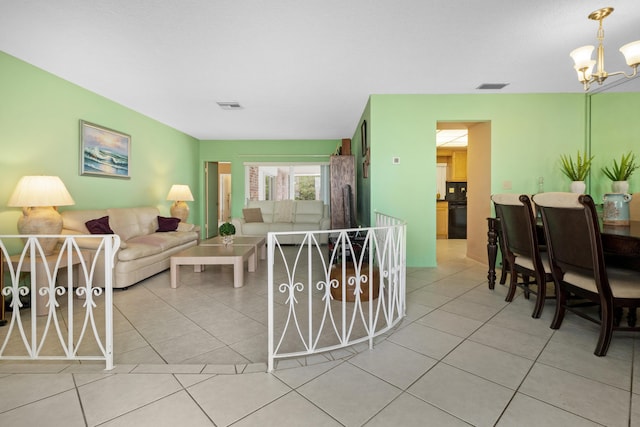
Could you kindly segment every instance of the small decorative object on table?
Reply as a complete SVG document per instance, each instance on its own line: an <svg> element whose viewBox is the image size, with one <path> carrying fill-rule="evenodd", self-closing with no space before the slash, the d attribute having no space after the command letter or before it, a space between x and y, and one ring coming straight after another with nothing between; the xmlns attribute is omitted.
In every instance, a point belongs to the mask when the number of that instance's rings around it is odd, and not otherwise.
<svg viewBox="0 0 640 427"><path fill-rule="evenodd" d="M634 171L640 167L635 161L635 155L631 152L622 155L619 165L616 160L613 160L613 167L605 166L601 171L610 179L613 181L612 186L612 193L628 193L629 188L628 184L628 180Z"/></svg>
<svg viewBox="0 0 640 427"><path fill-rule="evenodd" d="M226 223L221 224L219 228L219 234L222 236L224 245L228 246L233 243L233 237L236 232L235 226L228 222L224 222Z"/></svg>
<svg viewBox="0 0 640 427"><path fill-rule="evenodd" d="M594 156L588 157L585 152L582 156L579 149L577 152L577 158L576 163L569 155L561 155L561 170L568 178L572 180L571 187L571 192L582 194L585 192L586 186L584 182L590 170L591 164Z"/></svg>

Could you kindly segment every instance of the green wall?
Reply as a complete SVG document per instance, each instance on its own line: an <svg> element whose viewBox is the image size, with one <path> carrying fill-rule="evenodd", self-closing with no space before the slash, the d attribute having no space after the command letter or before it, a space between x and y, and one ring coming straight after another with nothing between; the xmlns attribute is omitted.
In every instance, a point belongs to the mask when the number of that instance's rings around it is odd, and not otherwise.
<svg viewBox="0 0 640 427"><path fill-rule="evenodd" d="M590 97L591 103L591 140L593 160L591 175L591 195L597 203L601 203L603 194L611 192L611 182L601 171L602 167L612 165L613 160L619 161L622 154L632 151L636 154L636 160L640 163L640 93L598 93ZM640 192L640 171L637 170L629 180L630 192Z"/></svg>
<svg viewBox="0 0 640 427"><path fill-rule="evenodd" d="M330 155L335 152L337 147L341 144L341 140L205 140L200 142L200 165L199 170L200 182L204 182L204 163L209 162L231 162L231 182L232 190L231 213L232 217L242 217L242 209L245 205L245 173L244 164L248 162L295 163L328 163ZM204 200L204 189L201 188L199 198ZM200 216L204 219L204 205Z"/></svg>
<svg viewBox="0 0 640 427"><path fill-rule="evenodd" d="M487 121L491 123L491 192L507 192L534 193L538 191L538 177L544 177L544 191L568 191L569 183L558 169L558 158L563 153L585 148L585 108L587 97L582 94L481 94L477 95L372 95L370 99L371 128L370 133L372 151L370 180L371 196L371 210L383 212L407 220L407 266L436 266L435 233L436 146L435 142L437 121ZM503 190L503 181L511 181L512 190ZM400 157L400 164L392 164L392 157ZM469 183L468 192L473 192L473 183ZM487 208L491 205L487 197Z"/></svg>
<svg viewBox="0 0 640 427"><path fill-rule="evenodd" d="M77 204L60 210L137 206L157 206L163 215L169 215L170 202L165 200L170 187L174 183L188 184L196 195L200 186L198 171L198 140L125 107L8 55L0 51L0 144L2 148L0 160L0 175L2 182L0 189L0 234L15 234L20 209L5 206L19 179L25 175L59 175ZM131 135L130 180L85 176L79 175L79 123L81 119ZM190 222L199 223L199 199L191 204Z"/></svg>
<svg viewBox="0 0 640 427"><path fill-rule="evenodd" d="M370 109L370 102L367 102L366 106L352 140L352 151L356 157L356 174L357 180L356 185L357 223L365 227L373 224L370 220L371 216L371 206L370 199L371 195L370 178L370 174L364 179L363 169L364 153L362 151L362 127L363 121L366 121L367 135L367 144L370 148L372 129L373 124L371 120ZM371 166L368 171L371 172Z"/></svg>

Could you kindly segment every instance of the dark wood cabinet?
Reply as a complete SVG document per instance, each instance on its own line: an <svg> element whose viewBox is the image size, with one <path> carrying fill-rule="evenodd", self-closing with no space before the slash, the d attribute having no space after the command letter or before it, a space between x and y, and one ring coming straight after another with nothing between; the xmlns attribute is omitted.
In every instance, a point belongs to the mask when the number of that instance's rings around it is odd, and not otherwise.
<svg viewBox="0 0 640 427"><path fill-rule="evenodd" d="M355 210L356 202L355 185L356 181L355 168L355 158L351 155L330 156L330 191L331 229L340 229L349 228L355 224Z"/></svg>

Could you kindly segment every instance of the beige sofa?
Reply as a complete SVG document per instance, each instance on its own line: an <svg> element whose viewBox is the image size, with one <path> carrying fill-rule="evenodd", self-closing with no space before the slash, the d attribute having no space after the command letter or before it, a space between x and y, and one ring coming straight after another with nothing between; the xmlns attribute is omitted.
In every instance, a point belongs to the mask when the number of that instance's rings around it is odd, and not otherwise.
<svg viewBox="0 0 640 427"><path fill-rule="evenodd" d="M244 218L233 218L232 222L236 228L236 235L265 236L269 232L313 231L330 229L330 222L329 207L319 200L294 200L269 201L248 201L245 211L249 209L260 208L262 221L254 222L249 222ZM279 243L288 244L298 244L302 242L303 236L282 236ZM327 234L321 236L320 243L327 243Z"/></svg>
<svg viewBox="0 0 640 427"><path fill-rule="evenodd" d="M177 231L163 232L157 232L159 211L154 207L137 207L133 208L116 208L96 210L72 210L62 211L63 227L62 234L69 235L90 234L85 222L108 216L108 226L121 238L121 246L116 254L114 266L114 288L125 288L169 268L171 255L190 247L197 245L199 228L191 224L179 223ZM103 286L99 279L104 278L104 265L97 267L94 277L94 285ZM90 253L92 249L91 244L95 245L95 239L79 239L78 244Z"/></svg>

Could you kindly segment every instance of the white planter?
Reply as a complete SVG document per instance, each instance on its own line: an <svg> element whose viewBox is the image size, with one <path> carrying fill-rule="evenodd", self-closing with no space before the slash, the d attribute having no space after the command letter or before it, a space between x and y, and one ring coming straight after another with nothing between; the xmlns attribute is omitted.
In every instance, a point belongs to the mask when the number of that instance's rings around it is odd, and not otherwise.
<svg viewBox="0 0 640 427"><path fill-rule="evenodd" d="M627 194L629 189L629 185L628 181L613 181L612 184L612 192L615 193L622 193Z"/></svg>
<svg viewBox="0 0 640 427"><path fill-rule="evenodd" d="M584 181L572 181L571 183L570 190L572 193L583 194L584 194L586 187L586 185Z"/></svg>

